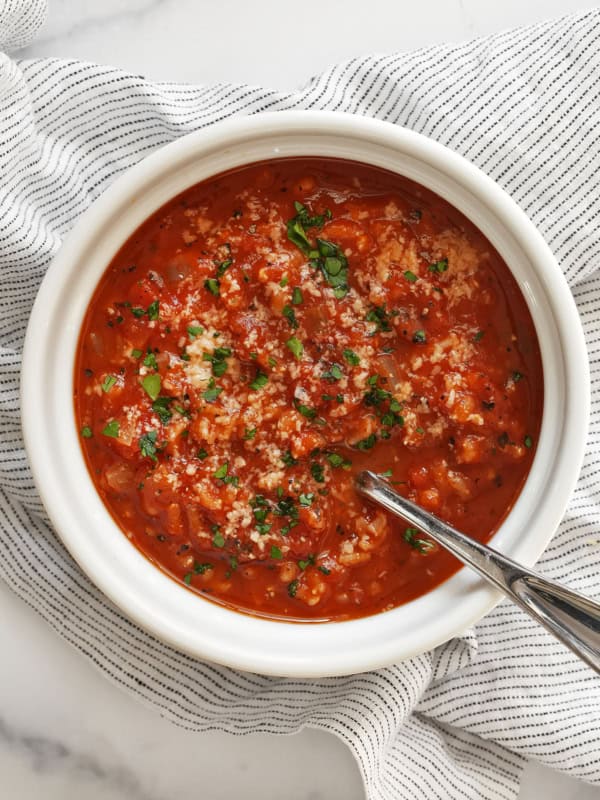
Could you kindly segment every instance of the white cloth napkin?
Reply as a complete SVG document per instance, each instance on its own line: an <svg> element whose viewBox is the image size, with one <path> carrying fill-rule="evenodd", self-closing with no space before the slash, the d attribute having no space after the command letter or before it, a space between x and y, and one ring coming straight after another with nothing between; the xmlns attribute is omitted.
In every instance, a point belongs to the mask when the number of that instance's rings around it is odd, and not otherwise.
<svg viewBox="0 0 600 800"><path fill-rule="evenodd" d="M600 679L510 603L504 603L462 638L396 667L344 678L301 681L245 674L192 659L157 641L129 621L81 574L51 529L34 487L22 447L18 390L20 359L28 315L43 273L76 219L118 174L161 145L224 117L293 108L336 109L382 118L417 130L461 153L498 181L527 212L558 256L578 304L587 335L594 388L600 380L600 9L464 44L377 57L366 56L335 66L294 94L238 85L201 87L151 82L109 67L57 59L14 61L0 54L0 520L0 577L109 678L178 724L197 730L290 733L309 726L331 731L345 741L356 755L370 800L394 798L515 798L524 761L530 757L591 782L600 782ZM540 564L542 571L592 596L600 597L600 402L595 398L586 460L569 511ZM0 49L25 45L45 16L45 0L0 0Z"/></svg>

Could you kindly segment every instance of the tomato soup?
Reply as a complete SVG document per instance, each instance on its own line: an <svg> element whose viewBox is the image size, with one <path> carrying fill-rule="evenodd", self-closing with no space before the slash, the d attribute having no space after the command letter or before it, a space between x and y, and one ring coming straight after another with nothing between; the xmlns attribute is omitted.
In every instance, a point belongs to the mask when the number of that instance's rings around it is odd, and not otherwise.
<svg viewBox="0 0 600 800"><path fill-rule="evenodd" d="M361 498L352 486L356 473L365 467L384 475L399 492L475 538L487 540L511 508L531 467L542 416L542 365L533 322L513 276L489 241L449 203L413 182L375 167L335 159L295 158L250 165L199 183L168 203L143 224L113 258L92 299L80 334L74 384L76 414L85 458L99 494L124 534L149 560L192 591L242 611L286 619L341 620L385 611L427 592L458 569L459 563L426 537Z"/></svg>

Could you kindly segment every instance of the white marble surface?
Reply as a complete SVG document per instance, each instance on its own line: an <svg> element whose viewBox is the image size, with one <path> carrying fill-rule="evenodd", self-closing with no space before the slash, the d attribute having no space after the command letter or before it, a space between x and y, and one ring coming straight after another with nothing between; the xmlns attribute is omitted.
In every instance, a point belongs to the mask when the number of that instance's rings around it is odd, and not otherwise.
<svg viewBox="0 0 600 800"><path fill-rule="evenodd" d="M0 800L156 800L200 798L212 800L242 796L246 799L360 800L364 795L358 771L347 749L331 736L308 730L289 738L256 735L238 738L217 734L193 734L177 729L114 687L48 629L30 609L0 584ZM457 41L585 8L580 0L422 0L412 3L400 0L345 0L341 2L305 0L299 5L264 0L106 0L50 0L49 20L35 44L20 53L20 57L60 56L110 63L154 79L207 83L226 81L259 83L281 89L294 88L332 62L362 53L409 49L443 41ZM527 766L520 800L600 800L600 791L534 765Z"/></svg>

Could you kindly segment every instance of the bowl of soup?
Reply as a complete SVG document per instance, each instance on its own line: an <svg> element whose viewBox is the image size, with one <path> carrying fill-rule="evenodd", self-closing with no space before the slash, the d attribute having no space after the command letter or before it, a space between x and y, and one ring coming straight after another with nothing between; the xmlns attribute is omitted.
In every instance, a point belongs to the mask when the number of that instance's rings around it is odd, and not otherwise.
<svg viewBox="0 0 600 800"><path fill-rule="evenodd" d="M316 676L352 673L402 660L455 637L489 610L501 597L421 533L363 500L354 489L354 476L365 467L384 475L398 491L457 527L528 565L536 562L563 515L581 463L588 416L587 357L577 312L559 267L535 227L497 185L464 159L424 137L389 124L342 114L291 112L230 120L163 148L123 175L83 215L48 271L31 316L25 348L22 385L24 435L37 486L56 530L85 572L128 616L164 640L191 654L247 670L279 675Z"/></svg>

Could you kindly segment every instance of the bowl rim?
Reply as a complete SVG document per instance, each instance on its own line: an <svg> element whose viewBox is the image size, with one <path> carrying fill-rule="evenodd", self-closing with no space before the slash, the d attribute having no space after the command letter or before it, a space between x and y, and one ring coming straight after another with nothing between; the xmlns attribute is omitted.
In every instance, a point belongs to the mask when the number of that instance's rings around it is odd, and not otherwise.
<svg viewBox="0 0 600 800"><path fill-rule="evenodd" d="M539 320L550 319L559 337L561 363L554 357L553 366L564 378L564 397L558 377L549 375L544 361L544 414L538 449L527 482L538 474L538 507L543 526L536 520L525 536L504 552L530 567L546 547L560 521L576 483L583 458L589 418L589 368L584 337L576 306L559 266L543 238L516 203L494 181L461 156L422 135L390 123L338 112L292 111L236 117L185 136L151 154L117 178L81 216L53 260L40 287L27 327L21 377L21 400L23 435L35 483L53 526L76 561L101 591L142 627L183 652L237 668L266 674L305 678L349 674L391 664L426 651L458 635L491 610L503 596L464 568L427 594L393 610L355 620L323 624L282 622L249 616L205 600L176 583L150 563L127 540L97 496L81 452L72 409L68 422L52 417L38 386L42 374L49 380L52 401L64 395L48 368L59 355L51 353L54 339L67 349L76 347L80 328L68 321L62 328L56 321L57 308L76 276L82 254L98 243L121 209L128 213L153 183L159 186L193 160L209 159L217 152L224 158L239 157L255 142L298 137L336 140L350 149L370 146L411 159L439 172L492 214L530 263L541 284L537 288L519 280L540 336ZM436 592L454 600L444 617L416 631L406 630L406 619L400 625L400 617L424 608L423 599L432 598ZM501 547L507 543L505 533L523 498L523 493L490 542ZM210 634L192 628L187 595L203 605L195 616L208 624ZM109 531L116 529L123 543L108 536L117 554L108 553L99 540L98 531ZM98 280L71 301L86 307ZM127 563L135 566L139 576L136 586L126 584ZM155 613L153 591L170 607ZM558 427L563 412L562 429L550 431L548 407ZM541 340L542 356L554 344ZM62 438L52 431L50 422L61 427ZM177 620L173 612L185 607L187 613ZM363 153L353 160L369 164ZM141 565L135 555L144 560L152 575ZM551 452L560 457L546 463ZM68 383L72 388L72 363ZM129 236L139 223L130 225ZM402 642L392 639L403 633ZM89 493L91 485L97 504Z"/></svg>

